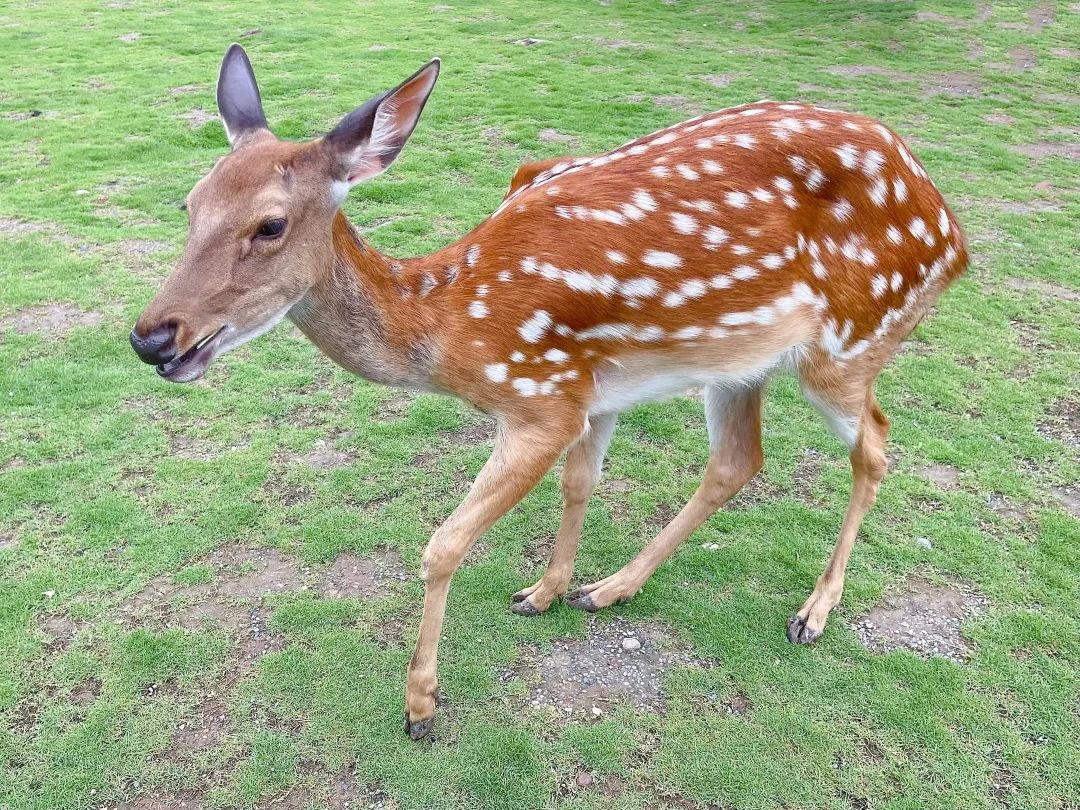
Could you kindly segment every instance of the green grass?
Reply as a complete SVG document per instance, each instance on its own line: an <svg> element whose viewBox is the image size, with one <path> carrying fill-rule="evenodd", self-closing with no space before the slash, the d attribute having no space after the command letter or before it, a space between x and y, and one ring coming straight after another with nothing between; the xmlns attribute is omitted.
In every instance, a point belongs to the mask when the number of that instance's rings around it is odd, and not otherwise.
<svg viewBox="0 0 1080 810"><path fill-rule="evenodd" d="M205 795L211 808L325 806L333 776L349 768L392 808L898 808L1075 808L1080 787L1080 528L1052 493L1080 478L1075 422L1080 374L1080 305L1064 295L1016 288L1016 279L1080 291L1076 159L1024 155L1024 144L1078 142L1077 5L1046 2L1056 19L1033 31L1029 4L940 2L564 3L160 3L5 2L0 19L0 375L0 807L11 810L113 807L142 795ZM217 577L208 552L237 543L277 548L301 565L319 565L349 548L366 555L388 545L415 575L424 542L483 462L486 447L462 437L480 418L453 401L423 396L387 419L391 392L351 379L283 328L223 360L195 387L170 386L137 363L125 334L184 243L183 195L227 148L220 124L185 119L194 108L213 111L213 82L224 47L238 38L252 54L271 123L282 137L309 137L439 54L444 74L411 145L387 175L351 194L346 210L381 250L399 256L431 251L472 227L495 208L519 162L568 150L536 135L547 127L578 139L577 153L601 151L692 114L760 98L798 98L876 115L904 133L969 231L975 262L880 380L879 396L892 421L892 470L856 547L844 600L819 645L797 649L783 640L783 620L802 603L833 544L850 485L842 450L787 380L773 384L765 414L768 498L714 516L620 613L635 621L662 620L715 667L670 673L666 714L617 710L593 724L552 724L544 712L521 708L522 683L497 678L527 646L585 634L586 618L562 605L532 621L508 613L508 594L537 577L533 549L557 527L558 489L553 476L487 535L453 583L439 673L447 696L436 743L411 744L401 733L403 678L422 593L416 577L381 600L332 600L300 591L268 599L269 627L285 641L242 678L229 678L237 643L213 623L181 631L117 622L121 606L151 580L209 588ZM698 404L682 401L637 408L620 422L607 474L631 483L592 502L576 576L581 583L614 571L645 542L658 510L676 508L690 495L708 446ZM974 646L967 664L864 650L849 624L911 572L968 582L988 597L989 611L964 626ZM167 756L174 733L216 689L231 722L212 748L179 763ZM56 302L103 314L103 323L58 336L15 333L8 316ZM325 439L354 458L333 472L282 464ZM795 493L793 475L807 446L825 459L808 498ZM959 469L957 486L942 491L917 473L932 462ZM711 696L746 695L753 708L741 717L709 708ZM49 644L48 623L61 618L78 628L69 646ZM1010 52L1025 47L1036 65L1016 71ZM404 642L386 643L385 626L404 621ZM1072 408L1072 445L1053 436ZM595 773L592 788L574 785L579 769ZM44 228L13 233L11 218ZM978 93L931 92L968 83ZM97 697L74 698L90 682ZM728 76L722 88L699 77Z"/></svg>

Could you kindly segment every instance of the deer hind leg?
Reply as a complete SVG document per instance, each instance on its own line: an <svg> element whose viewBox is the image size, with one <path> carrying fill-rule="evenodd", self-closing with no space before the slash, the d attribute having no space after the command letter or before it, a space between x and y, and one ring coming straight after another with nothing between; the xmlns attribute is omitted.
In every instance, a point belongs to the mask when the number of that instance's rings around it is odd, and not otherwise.
<svg viewBox="0 0 1080 810"><path fill-rule="evenodd" d="M592 612L608 606L627 602L639 591L649 577L691 533L756 475L763 465L761 442L761 388L724 389L710 385L705 391L706 418L710 439L710 457L701 483L690 500L673 520L628 564L614 575L578 589L567 597L570 606Z"/></svg>
<svg viewBox="0 0 1080 810"><path fill-rule="evenodd" d="M815 641L823 632L829 613L839 603L843 591L846 566L862 520L874 504L880 483L886 473L887 463L884 448L890 422L880 409L873 395L872 383L835 390L831 395L808 385L804 377L804 390L810 400L823 414L833 429L849 446L853 477L852 491L837 544L823 572L818 579L812 593L797 613L787 621L787 636L792 643L805 644Z"/></svg>
<svg viewBox="0 0 1080 810"><path fill-rule="evenodd" d="M450 580L474 541L531 490L572 441L583 422L580 414L572 414L557 422L549 418L541 428L499 428L494 450L463 501L433 535L423 555L421 575L425 582L424 607L416 646L408 669L405 708L405 731L415 740L429 733L434 720L435 698L437 687L437 654Z"/></svg>
<svg viewBox="0 0 1080 810"><path fill-rule="evenodd" d="M535 616L548 609L553 602L568 590L589 499L601 474L603 460L617 421L617 413L590 416L588 430L571 448L567 454L561 482L564 504L564 510L548 566L543 576L537 583L514 594L511 610L519 615Z"/></svg>

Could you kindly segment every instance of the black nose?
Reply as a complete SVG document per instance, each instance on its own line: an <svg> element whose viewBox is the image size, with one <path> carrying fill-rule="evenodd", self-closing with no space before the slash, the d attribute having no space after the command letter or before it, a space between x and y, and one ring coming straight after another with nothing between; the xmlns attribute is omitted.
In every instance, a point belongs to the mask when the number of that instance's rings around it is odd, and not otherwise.
<svg viewBox="0 0 1080 810"><path fill-rule="evenodd" d="M133 349L144 362L153 365L161 365L176 357L176 349L175 338L177 329L175 322L170 321L157 326L147 335L143 337L138 334L138 328L133 329L130 335L130 342Z"/></svg>

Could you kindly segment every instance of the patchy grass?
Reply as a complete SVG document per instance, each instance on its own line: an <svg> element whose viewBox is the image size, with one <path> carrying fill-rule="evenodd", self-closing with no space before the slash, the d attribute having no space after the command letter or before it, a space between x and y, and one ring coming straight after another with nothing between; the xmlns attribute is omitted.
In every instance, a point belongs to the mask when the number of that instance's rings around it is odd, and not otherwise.
<svg viewBox="0 0 1080 810"><path fill-rule="evenodd" d="M1080 796L1080 599L1076 421L1080 370L1076 82L1080 11L1076 3L844 2L510 3L220 4L123 2L6 3L0 10L0 404L0 808L490 808L1066 808ZM798 649L784 641L784 620L803 601L835 540L850 482L842 451L787 380L773 385L766 412L766 470L748 494L706 523L629 605L592 619L561 606L534 620L509 614L508 595L536 578L559 516L554 476L488 534L454 581L440 667L446 698L434 743L410 744L401 733L403 678L422 598L416 572L424 540L460 497L491 444L485 421L448 399L404 396L351 379L284 328L224 359L195 387L170 386L137 363L125 333L183 245L182 197L226 147L212 98L218 60L230 40L243 41L258 68L269 117L281 136L308 137L438 53L444 74L412 144L387 176L355 191L346 209L380 249L399 256L433 250L475 225L496 206L517 163L529 158L601 151L691 114L763 97L796 98L877 115L904 133L968 228L975 263L880 380L880 400L893 421L891 474L856 546L844 602L819 645ZM691 493L707 452L700 404L690 399L638 408L620 422L600 497L591 505L577 576L584 583L618 568ZM867 616L918 613L932 587L978 596L978 611L944 602L952 661L896 631L872 652L860 642ZM572 682L576 660L601 667L580 710L554 725L537 662L562 661L547 677ZM622 700L618 654L651 698ZM615 646L624 629L643 643L638 652Z"/></svg>

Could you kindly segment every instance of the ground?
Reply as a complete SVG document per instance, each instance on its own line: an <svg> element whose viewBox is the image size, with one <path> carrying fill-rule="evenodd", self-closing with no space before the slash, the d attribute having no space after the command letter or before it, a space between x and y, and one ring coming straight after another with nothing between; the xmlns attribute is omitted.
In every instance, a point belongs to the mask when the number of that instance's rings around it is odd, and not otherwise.
<svg viewBox="0 0 1080 810"><path fill-rule="evenodd" d="M1077 260L1080 4L1065 2L446 3L156 3L7 2L0 9L0 622L0 806L8 810L231 808L858 808L1075 808L1080 800L1080 459L1080 264ZM135 360L125 334L184 245L183 195L227 147L212 99L218 60L232 40L246 45L259 72L269 119L281 136L308 137L439 54L444 73L412 143L387 175L351 194L346 210L379 249L400 256L433 250L465 232L495 208L519 162L566 153L595 153L698 112L763 98L798 99L881 117L905 136L969 231L974 263L881 377L878 396L893 422L890 475L856 545L844 600L818 645L795 648L784 639L784 619L801 605L834 542L850 485L845 454L787 379L771 386L765 417L766 466L761 476L685 544L631 604L590 617L562 606L531 620L509 613L509 595L538 577L559 517L554 475L481 540L454 581L442 646L442 706L433 739L411 744L401 733L403 674L420 615L420 551L483 463L492 435L484 418L445 398L408 396L350 379L286 326L221 361L195 386L168 385ZM700 402L690 398L638 408L622 419L587 525L575 582L588 582L619 568L691 494L707 452Z"/></svg>

